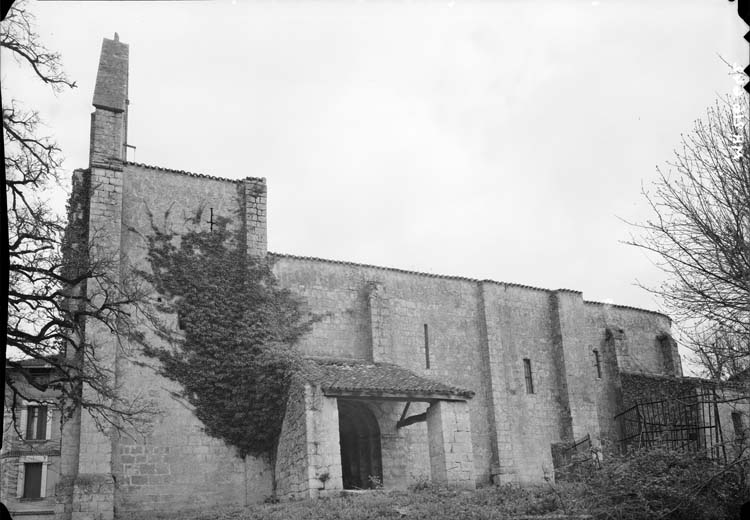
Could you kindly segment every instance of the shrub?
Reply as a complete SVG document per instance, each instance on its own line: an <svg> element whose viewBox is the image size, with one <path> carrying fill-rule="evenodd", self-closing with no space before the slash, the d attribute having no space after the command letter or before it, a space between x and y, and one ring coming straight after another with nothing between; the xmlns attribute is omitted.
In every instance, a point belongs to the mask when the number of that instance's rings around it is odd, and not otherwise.
<svg viewBox="0 0 750 520"><path fill-rule="evenodd" d="M723 465L714 460L692 452L657 448L640 450L624 455L610 455L600 469L581 474L577 483L556 485L567 503L572 505L575 512L588 512L598 518L614 518L641 519L664 518L675 520L707 520L731 518L735 516L740 504L746 500L749 493L744 477L745 464Z"/></svg>

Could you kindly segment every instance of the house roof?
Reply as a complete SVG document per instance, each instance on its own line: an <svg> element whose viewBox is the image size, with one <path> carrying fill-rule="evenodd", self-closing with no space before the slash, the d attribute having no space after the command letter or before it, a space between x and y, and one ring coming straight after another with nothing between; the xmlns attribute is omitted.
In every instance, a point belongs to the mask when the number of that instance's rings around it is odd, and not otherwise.
<svg viewBox="0 0 750 520"><path fill-rule="evenodd" d="M9 368L13 368L19 366L22 368L54 368L54 365L50 362L58 362L58 355L51 355L49 361L45 359L36 358L16 359L6 360L6 365L9 365Z"/></svg>
<svg viewBox="0 0 750 520"><path fill-rule="evenodd" d="M352 360L318 359L309 359L307 377L311 382L320 386L326 395L345 397L363 397L408 400L465 400L475 396L473 391L449 385L418 375L411 371L393 364L368 362Z"/></svg>

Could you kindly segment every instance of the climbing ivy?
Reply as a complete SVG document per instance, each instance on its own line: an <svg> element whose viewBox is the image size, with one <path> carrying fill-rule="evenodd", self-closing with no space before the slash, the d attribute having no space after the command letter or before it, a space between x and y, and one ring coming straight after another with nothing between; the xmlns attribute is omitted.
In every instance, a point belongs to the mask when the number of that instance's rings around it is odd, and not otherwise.
<svg viewBox="0 0 750 520"><path fill-rule="evenodd" d="M182 397L192 404L207 433L237 448L239 455L274 456L284 414L291 375L299 367L299 355L293 347L297 339L309 329L309 321L304 320L299 303L287 290L281 290L266 261L247 256L245 243L241 236L230 231L227 219L218 219L211 231L191 230L179 236L156 229L148 239L148 257L152 271L144 274L159 294L164 308L178 314L182 338L176 347L169 345L147 347L144 353L161 360L161 374L183 386Z"/></svg>

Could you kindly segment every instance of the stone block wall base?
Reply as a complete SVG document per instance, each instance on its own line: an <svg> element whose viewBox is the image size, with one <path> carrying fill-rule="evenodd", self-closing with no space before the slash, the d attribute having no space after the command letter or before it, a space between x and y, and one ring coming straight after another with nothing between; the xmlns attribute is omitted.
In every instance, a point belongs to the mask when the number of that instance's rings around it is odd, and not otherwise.
<svg viewBox="0 0 750 520"><path fill-rule="evenodd" d="M474 472L473 451L471 439L470 421L468 403L461 401L452 402L446 401L438 401L430 405L427 411L427 417L429 448L432 480L438 482L469 489L475 489L476 483Z"/></svg>
<svg viewBox="0 0 750 520"><path fill-rule="evenodd" d="M72 507L71 520L114 520L114 480L111 474L79 474L75 480L73 487Z"/></svg>
<svg viewBox="0 0 750 520"><path fill-rule="evenodd" d="M66 475L62 475L55 487L55 511L54 520L71 520L73 491L74 485L74 478Z"/></svg>

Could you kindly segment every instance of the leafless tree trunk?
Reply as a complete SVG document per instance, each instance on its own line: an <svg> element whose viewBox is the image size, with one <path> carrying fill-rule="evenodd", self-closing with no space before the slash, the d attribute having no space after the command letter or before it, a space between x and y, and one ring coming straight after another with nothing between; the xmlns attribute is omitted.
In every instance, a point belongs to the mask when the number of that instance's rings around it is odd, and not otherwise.
<svg viewBox="0 0 750 520"><path fill-rule="evenodd" d="M90 253L96 244L96 236L87 227L87 197L84 190L74 193L69 201L69 224L45 202L46 198L62 189L58 181L58 172L61 162L60 149L52 138L40 135L40 119L37 112L23 108L21 102L4 97L2 111L5 157L9 268L8 279L7 350L5 358L6 387L11 393L6 400L15 414L15 405L30 387L41 391L51 386L60 391L67 416L80 407L88 411L102 428L130 423L137 426L151 410L149 403L124 401L114 387L112 368L97 363L97 345L84 341L86 324L96 320L111 329L113 339L124 344L142 338L135 326L147 311L147 290L134 278L114 282L110 276L109 262L104 258L93 259ZM5 59L12 57L23 65L28 65L40 80L58 93L76 86L62 71L60 55L45 48L35 33L33 17L22 3L11 7L7 16L0 25L0 49ZM38 383L24 366L23 359L41 360L55 368L53 378L43 384ZM86 286L93 280L99 289L95 295ZM95 399L85 399L83 395L95 395ZM87 386L95 392L81 392Z"/></svg>

